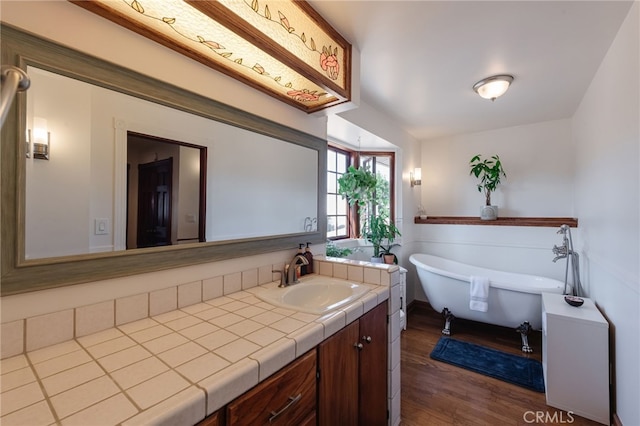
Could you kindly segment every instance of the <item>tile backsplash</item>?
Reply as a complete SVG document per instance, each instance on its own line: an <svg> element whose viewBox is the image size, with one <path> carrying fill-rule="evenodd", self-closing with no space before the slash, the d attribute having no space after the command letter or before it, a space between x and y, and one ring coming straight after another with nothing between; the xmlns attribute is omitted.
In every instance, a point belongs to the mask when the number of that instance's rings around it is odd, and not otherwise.
<svg viewBox="0 0 640 426"><path fill-rule="evenodd" d="M149 317L164 314L170 315L178 309L196 309L200 302L217 298L279 279L279 275L271 271L282 268L279 264L265 265L222 275L113 299L109 299L98 302L50 313L12 320L1 324L1 348L0 359L6 358L86 336ZM314 270L321 275L378 285L390 285L391 273L397 271L398 267L337 259L326 259L322 256L318 256L314 262ZM174 318L175 326L179 328L179 318ZM244 327L240 322L237 327Z"/></svg>

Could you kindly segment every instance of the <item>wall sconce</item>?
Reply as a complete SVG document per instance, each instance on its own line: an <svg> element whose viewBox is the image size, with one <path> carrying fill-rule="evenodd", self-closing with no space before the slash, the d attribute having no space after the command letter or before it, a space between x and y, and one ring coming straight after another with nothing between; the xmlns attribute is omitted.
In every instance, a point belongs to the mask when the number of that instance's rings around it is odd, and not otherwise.
<svg viewBox="0 0 640 426"><path fill-rule="evenodd" d="M413 172L410 172L410 177L411 187L413 187L417 185L421 185L421 168L415 168Z"/></svg>
<svg viewBox="0 0 640 426"><path fill-rule="evenodd" d="M304 0L260 0L248 1L226 0L127 0L123 1L103 0L88 1L80 0L68 1L112 21L212 68L220 71L276 98L309 113L351 101L351 45L335 30Z"/></svg>
<svg viewBox="0 0 640 426"><path fill-rule="evenodd" d="M33 132L30 128L28 131L27 150L26 155L29 159L31 151L33 154L33 158L38 159L49 160L50 146L50 133L47 129L47 122L44 118L34 117L33 122Z"/></svg>
<svg viewBox="0 0 640 426"><path fill-rule="evenodd" d="M501 96L507 91L514 79L514 77L510 75L496 75L484 79L474 84L473 89L475 91L484 99L489 99L493 101L497 98Z"/></svg>

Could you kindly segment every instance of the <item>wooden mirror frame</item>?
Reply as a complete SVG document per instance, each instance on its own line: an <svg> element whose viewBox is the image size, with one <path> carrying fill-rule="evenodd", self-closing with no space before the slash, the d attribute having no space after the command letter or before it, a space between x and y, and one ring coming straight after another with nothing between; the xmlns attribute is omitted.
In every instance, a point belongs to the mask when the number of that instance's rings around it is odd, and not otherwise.
<svg viewBox="0 0 640 426"><path fill-rule="evenodd" d="M177 87L11 27L3 23L1 29L2 65L14 65L26 71L27 66L33 66L179 110L316 150L318 154L317 231L255 238L180 245L112 252L25 260L24 228L25 224L25 161L18 161L25 158L26 93L18 93L2 129L0 149L1 240L0 267L1 295L8 295L126 276L295 248L300 243L322 244L326 239L326 161L327 141Z"/></svg>

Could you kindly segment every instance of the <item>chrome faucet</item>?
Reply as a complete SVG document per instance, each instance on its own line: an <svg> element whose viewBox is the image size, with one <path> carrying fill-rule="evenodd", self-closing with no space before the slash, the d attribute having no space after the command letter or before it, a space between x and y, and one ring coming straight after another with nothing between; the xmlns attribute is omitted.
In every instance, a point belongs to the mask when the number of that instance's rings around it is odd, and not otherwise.
<svg viewBox="0 0 640 426"><path fill-rule="evenodd" d="M294 284L299 282L297 278L296 271L298 265L308 265L309 263L304 255L297 253L289 264L284 266L284 270L281 274L281 281L279 287L285 287L289 285Z"/></svg>
<svg viewBox="0 0 640 426"><path fill-rule="evenodd" d="M566 258L568 255L568 247L565 245L559 247L555 244L552 250L553 252L556 256L553 260L554 264L558 260Z"/></svg>
<svg viewBox="0 0 640 426"><path fill-rule="evenodd" d="M563 234L563 242L562 246L554 245L552 252L557 256L553 260L554 264L558 260L566 258L570 253L570 249L568 243L569 243L566 233L571 230L567 225L563 224L557 232L557 234Z"/></svg>
<svg viewBox="0 0 640 426"><path fill-rule="evenodd" d="M556 256L553 260L554 264L557 260L567 258L567 261L565 271L565 277L563 294L568 294L568 283L569 263L571 263L571 268L573 281L571 290L573 295L578 296L585 295L580 281L579 260L579 255L574 249L571 233L569 225L563 224L557 232L557 234L563 234L563 242L561 246L554 245L552 251Z"/></svg>

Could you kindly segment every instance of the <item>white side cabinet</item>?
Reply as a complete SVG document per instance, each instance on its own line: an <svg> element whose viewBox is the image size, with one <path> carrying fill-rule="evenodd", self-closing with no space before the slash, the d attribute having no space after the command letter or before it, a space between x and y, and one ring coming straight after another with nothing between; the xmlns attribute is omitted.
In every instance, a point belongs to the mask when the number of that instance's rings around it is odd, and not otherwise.
<svg viewBox="0 0 640 426"><path fill-rule="evenodd" d="M407 326L407 318L406 295L406 277L408 270L400 266L400 274L401 296L400 319L400 325L403 330L406 330Z"/></svg>
<svg viewBox="0 0 640 426"><path fill-rule="evenodd" d="M608 323L591 300L584 297L584 304L577 308L565 303L563 295L542 293L543 365L547 404L552 406L604 424L610 424L609 347Z"/></svg>

